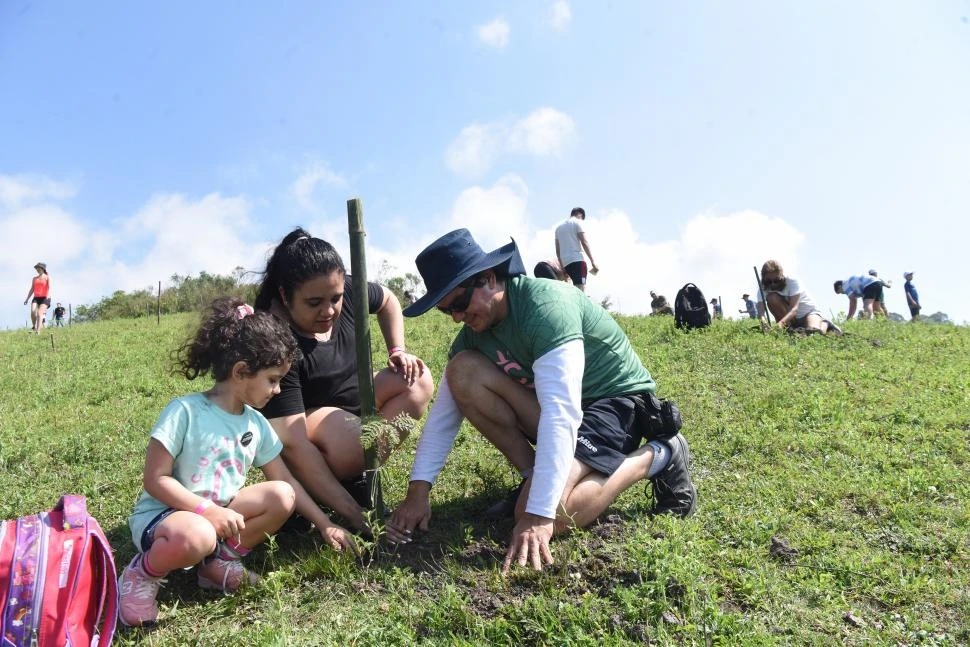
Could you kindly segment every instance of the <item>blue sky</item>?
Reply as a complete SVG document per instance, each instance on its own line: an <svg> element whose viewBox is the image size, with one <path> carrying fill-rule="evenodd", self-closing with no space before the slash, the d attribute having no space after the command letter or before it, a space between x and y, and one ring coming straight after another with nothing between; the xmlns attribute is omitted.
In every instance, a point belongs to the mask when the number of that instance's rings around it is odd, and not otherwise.
<svg viewBox="0 0 970 647"><path fill-rule="evenodd" d="M23 302L36 260L49 264L56 302L91 303L114 291L146 288L173 275L263 268L267 249L298 223L347 250L346 199L362 198L372 279L383 260L403 275L422 246L449 230L464 225L489 249L516 238L528 266L553 254L552 230L574 205L586 207L588 236L601 273L590 279L589 293L628 313L649 311L649 289L672 295L688 280L724 300L728 314L741 307L740 293L753 291L752 267L773 256L806 285L825 313L847 309L847 299L832 292L832 281L875 268L896 285L886 293L890 310L905 312L901 272L912 269L927 313L942 310L958 321L970 321L970 289L961 260L970 224L970 0L925 3L827 2L559 2L259 3L42 3L10 0L0 6L0 327L22 326L27 317Z"/></svg>

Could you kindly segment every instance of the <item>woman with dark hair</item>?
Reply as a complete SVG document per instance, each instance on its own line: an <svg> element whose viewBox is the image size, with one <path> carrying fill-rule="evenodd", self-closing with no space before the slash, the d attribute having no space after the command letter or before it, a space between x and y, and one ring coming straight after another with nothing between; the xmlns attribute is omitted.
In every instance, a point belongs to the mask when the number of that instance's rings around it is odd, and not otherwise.
<svg viewBox="0 0 970 647"><path fill-rule="evenodd" d="M281 392L261 410L284 443L283 458L310 495L360 529L367 529L363 508L371 505L363 479L364 457L361 436L352 284L339 255L332 245L299 227L286 235L270 256L255 303L256 309L270 311L290 324L304 358L295 362L281 382ZM388 366L374 374L375 403L383 418L392 420L402 413L416 419L424 414L435 387L430 372L421 359L405 351L402 307L392 292L375 283L368 283L368 311L376 316L388 350Z"/></svg>
<svg viewBox="0 0 970 647"><path fill-rule="evenodd" d="M32 331L38 334L45 324L47 310L51 304L51 300L49 296L50 290L50 279L45 263L39 261L34 267L38 274L32 280L31 287L24 301L25 306L32 297L31 308Z"/></svg>

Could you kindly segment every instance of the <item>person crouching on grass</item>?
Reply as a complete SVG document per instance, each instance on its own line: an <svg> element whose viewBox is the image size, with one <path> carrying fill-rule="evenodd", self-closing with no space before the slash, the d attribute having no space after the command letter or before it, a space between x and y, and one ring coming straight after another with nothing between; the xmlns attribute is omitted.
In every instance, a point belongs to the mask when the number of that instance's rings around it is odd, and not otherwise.
<svg viewBox="0 0 970 647"><path fill-rule="evenodd" d="M417 256L416 264L428 289L426 294L404 310L404 316L417 316L434 307L462 326L451 346L444 376L418 443L406 497L385 526L391 543L409 543L415 528L426 530L431 517L430 492L465 418L512 463L524 480L510 498L507 513L516 520L502 572L507 574L513 562L539 569L554 562L549 545L552 535L591 524L626 489L645 478L653 485L654 503L650 514L668 513L683 517L694 512L696 493L688 472L690 453L675 408L655 398L656 385L617 323L606 310L566 283L527 277L514 242L486 254L464 228L440 237Z"/></svg>
<svg viewBox="0 0 970 647"><path fill-rule="evenodd" d="M198 585L203 588L232 592L259 579L242 566L241 559L285 522L295 509L316 525L326 543L337 550L356 549L351 533L330 521L290 473L280 456L282 444L267 421L255 408L264 406L279 390L279 382L300 353L286 325L268 313L256 313L239 298L223 298L213 302L209 315L194 336L176 351L176 370L191 380L211 372L216 382L210 390L175 398L162 412L151 433L145 461L142 491L128 520L137 553L119 577L119 620L128 627L154 623L158 615L157 594L167 572L198 564ZM245 487L247 470L254 465L261 469L267 481Z"/></svg>

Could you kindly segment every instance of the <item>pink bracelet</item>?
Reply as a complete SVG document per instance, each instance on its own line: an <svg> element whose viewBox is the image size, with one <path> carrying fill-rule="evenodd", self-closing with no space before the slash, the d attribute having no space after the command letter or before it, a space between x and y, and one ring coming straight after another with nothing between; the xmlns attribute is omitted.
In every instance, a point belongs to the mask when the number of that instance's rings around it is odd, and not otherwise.
<svg viewBox="0 0 970 647"><path fill-rule="evenodd" d="M394 346L388 350L388 355L389 357L399 352L405 352L405 348L401 346Z"/></svg>
<svg viewBox="0 0 970 647"><path fill-rule="evenodd" d="M213 504L209 499L204 499L195 507L194 512L199 515L202 515L205 510Z"/></svg>

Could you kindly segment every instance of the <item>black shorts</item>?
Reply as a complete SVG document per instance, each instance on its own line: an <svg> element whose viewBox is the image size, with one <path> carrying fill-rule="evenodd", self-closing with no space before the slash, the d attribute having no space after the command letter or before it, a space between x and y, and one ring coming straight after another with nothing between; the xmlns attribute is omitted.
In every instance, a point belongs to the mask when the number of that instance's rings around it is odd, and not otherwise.
<svg viewBox="0 0 970 647"><path fill-rule="evenodd" d="M145 528L140 539L139 544L142 552L148 552L153 544L154 538L154 533L158 525L177 510L174 508L166 508L149 522Z"/></svg>
<svg viewBox="0 0 970 647"><path fill-rule="evenodd" d="M921 309L921 306L917 305L915 306L910 306L909 309L912 317L914 317L918 315Z"/></svg>
<svg viewBox="0 0 970 647"><path fill-rule="evenodd" d="M47 297L33 297L33 303L39 305L44 305L50 308L51 302L52 304L51 298Z"/></svg>
<svg viewBox="0 0 970 647"><path fill-rule="evenodd" d="M882 301L883 297L883 286L881 282L876 281L863 288L863 300L873 299Z"/></svg>
<svg viewBox="0 0 970 647"><path fill-rule="evenodd" d="M638 448L642 439L636 425L636 415L635 396L618 396L596 400L583 407L583 417L577 433L578 438L574 456L579 461L606 475L610 475L618 469L628 454Z"/></svg>
<svg viewBox="0 0 970 647"><path fill-rule="evenodd" d="M564 270L575 286L583 285L586 283L587 273L587 266L585 261L578 261L564 266Z"/></svg>
<svg viewBox="0 0 970 647"><path fill-rule="evenodd" d="M558 280L559 278L555 270L551 264L542 260L541 262L537 263L533 271L535 278L543 278L547 279Z"/></svg>

